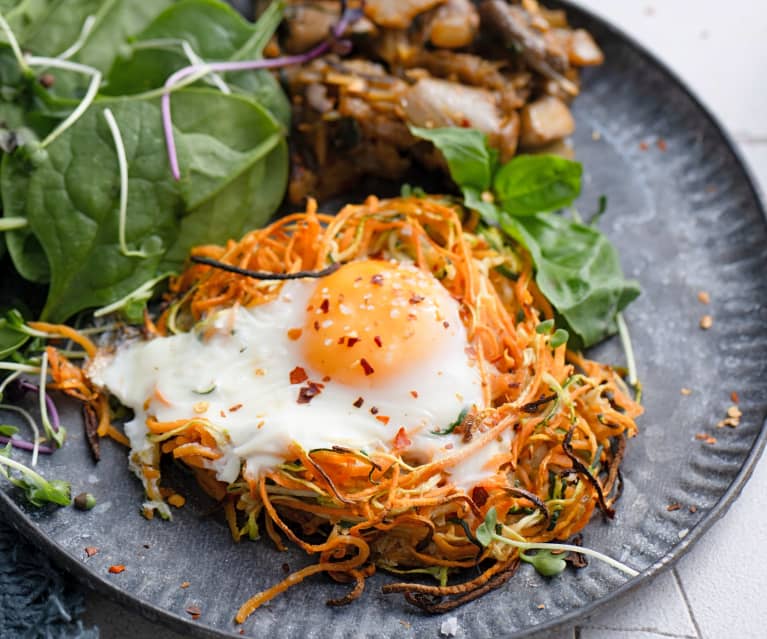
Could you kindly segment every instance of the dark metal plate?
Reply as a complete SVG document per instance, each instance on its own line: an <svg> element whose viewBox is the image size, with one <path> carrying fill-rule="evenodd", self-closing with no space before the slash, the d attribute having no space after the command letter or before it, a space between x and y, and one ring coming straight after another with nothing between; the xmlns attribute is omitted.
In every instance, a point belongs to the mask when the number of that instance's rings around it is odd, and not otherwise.
<svg viewBox="0 0 767 639"><path fill-rule="evenodd" d="M624 466L626 489L615 520L608 525L597 519L586 528L585 543L644 571L628 583L620 574L594 562L584 570L546 581L524 565L507 586L455 611L466 637L519 637L573 621L654 575L682 555L727 508L738 493L765 443L767 398L767 227L760 198L731 141L680 81L628 37L584 11L571 9L571 20L591 30L605 49L607 64L585 74L583 93L576 102L576 151L587 172L581 211L590 213L603 193L610 203L601 225L619 247L627 274L642 281L643 293L628 314L647 403L640 436L631 442ZM188 505L175 513L174 522L147 521L139 515L142 489L127 468L125 451L105 441L102 461L94 467L73 412L68 443L53 458L40 460L43 473L72 481L75 492L91 490L100 501L93 512L28 509L4 483L0 492L0 510L20 531L88 585L190 637L238 636L232 617L244 599L281 579L285 562L293 571L309 561L298 552L278 553L269 542L233 544L220 514L191 486ZM342 609L327 608L324 600L342 595L344 588L320 576L309 580L260 609L244 626L247 635L297 637L392 637L437 636L442 619L417 613L400 598L379 593L386 577L372 578L361 601ZM730 404L730 391L738 391L744 416L737 429L715 428ZM610 362L623 362L617 339L596 348L595 357ZM713 328L704 332L697 324L704 312L714 315ZM192 604L201 606L202 618L193 622L183 610ZM712 304L704 308L695 297L699 289L710 292ZM108 575L107 567L118 562L128 567L121 575ZM716 436L714 446L694 438L701 431ZM86 560L84 546L97 546L101 552ZM665 507L673 501L686 506L671 513ZM682 386L694 390L688 397L680 394Z"/></svg>

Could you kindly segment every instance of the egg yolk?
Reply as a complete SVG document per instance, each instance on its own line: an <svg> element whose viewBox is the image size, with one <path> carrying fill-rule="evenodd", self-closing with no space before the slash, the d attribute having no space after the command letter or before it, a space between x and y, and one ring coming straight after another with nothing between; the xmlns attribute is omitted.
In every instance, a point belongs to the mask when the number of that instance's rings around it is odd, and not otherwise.
<svg viewBox="0 0 767 639"><path fill-rule="evenodd" d="M306 362L319 373L339 382L354 386L370 386L381 380L394 377L407 369L409 365L439 351L440 345L451 328L446 316L455 317L456 313L449 314L448 305L456 303L432 275L414 266L378 260L365 260L346 264L330 275L319 280L307 306L306 322L302 332L301 343Z"/></svg>

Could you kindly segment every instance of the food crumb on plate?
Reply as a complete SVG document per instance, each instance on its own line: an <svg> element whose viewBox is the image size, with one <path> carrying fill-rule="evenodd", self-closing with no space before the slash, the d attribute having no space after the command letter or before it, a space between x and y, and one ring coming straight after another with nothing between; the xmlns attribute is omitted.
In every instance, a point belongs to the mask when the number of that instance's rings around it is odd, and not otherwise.
<svg viewBox="0 0 767 639"><path fill-rule="evenodd" d="M545 604L540 604L536 607L540 610L546 609L545 608Z"/></svg>
<svg viewBox="0 0 767 639"><path fill-rule="evenodd" d="M717 439L716 438L705 433L698 433L695 435L695 439L705 442L706 444L713 445L717 443Z"/></svg>
<svg viewBox="0 0 767 639"><path fill-rule="evenodd" d="M441 635L451 637L456 635L459 629L458 620L456 616L451 616L444 621L441 625L440 632Z"/></svg>
<svg viewBox="0 0 767 639"><path fill-rule="evenodd" d="M191 583L189 581L185 581L181 583L180 588L182 589L186 589L190 587Z"/></svg>
<svg viewBox="0 0 767 639"><path fill-rule="evenodd" d="M687 396L691 395L693 391L691 389L684 387L680 390L680 392L683 396Z"/></svg>
<svg viewBox="0 0 767 639"><path fill-rule="evenodd" d="M713 317L710 315L705 315L701 317L699 324L702 329L707 330L711 328L713 324Z"/></svg>
<svg viewBox="0 0 767 639"><path fill-rule="evenodd" d="M681 504L677 502L675 502L669 504L666 509L667 511L672 512L676 511L680 509L681 509Z"/></svg>
<svg viewBox="0 0 767 639"><path fill-rule="evenodd" d="M93 546L88 546L84 548L84 551L87 557L91 557L98 553L99 549L97 547Z"/></svg>
<svg viewBox="0 0 767 639"><path fill-rule="evenodd" d="M117 565L112 565L108 568L108 572L112 574L119 574L125 571L126 569L125 565L119 564Z"/></svg>
<svg viewBox="0 0 767 639"><path fill-rule="evenodd" d="M709 304L710 302L710 297L709 293L703 290L702 290L698 292L697 297L698 301L703 304Z"/></svg>
<svg viewBox="0 0 767 639"><path fill-rule="evenodd" d="M195 620L200 618L202 612L200 607L195 605L190 605L184 610Z"/></svg>

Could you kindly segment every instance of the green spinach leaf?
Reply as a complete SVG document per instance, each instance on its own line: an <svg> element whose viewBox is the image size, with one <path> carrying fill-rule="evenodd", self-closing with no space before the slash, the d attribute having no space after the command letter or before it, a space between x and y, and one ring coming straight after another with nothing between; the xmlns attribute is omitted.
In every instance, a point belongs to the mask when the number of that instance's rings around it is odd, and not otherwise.
<svg viewBox="0 0 767 639"><path fill-rule="evenodd" d="M3 203L12 210L25 209L30 229L44 251L50 270L50 287L42 318L61 322L84 308L105 305L124 296L155 275L162 252L145 259L122 255L118 241L119 175L114 143L100 106L94 104L78 122L47 148L43 158L33 162L25 152L4 156L0 178ZM129 187L126 239L129 245L136 247L150 243L168 248L175 235L177 218L183 206L181 197L169 174L158 106L145 102L116 102L111 107L120 126L128 161Z"/></svg>
<svg viewBox="0 0 767 639"><path fill-rule="evenodd" d="M595 228L578 223L559 215L539 214L516 217L503 213L501 217L501 228L531 252L536 268L536 281L542 292L553 305L570 330L579 337L583 347L591 346L617 331L615 316L640 294L638 282L624 278L616 250L606 237Z"/></svg>
<svg viewBox="0 0 767 639"><path fill-rule="evenodd" d="M497 166L497 152L490 148L485 134L475 129L449 127L430 129L410 126L410 131L415 136L432 142L442 153L448 165L452 179L461 188L469 188L481 194L491 187L494 173Z"/></svg>
<svg viewBox="0 0 767 639"><path fill-rule="evenodd" d="M519 155L510 160L496 172L493 182L493 187L500 207L510 215L526 215L557 210L570 205L580 195L582 168L580 163L551 155Z"/></svg>

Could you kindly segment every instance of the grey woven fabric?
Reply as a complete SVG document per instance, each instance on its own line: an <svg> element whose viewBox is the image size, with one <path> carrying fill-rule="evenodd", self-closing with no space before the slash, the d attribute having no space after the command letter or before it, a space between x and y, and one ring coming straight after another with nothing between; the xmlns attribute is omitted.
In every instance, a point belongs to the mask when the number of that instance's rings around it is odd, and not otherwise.
<svg viewBox="0 0 767 639"><path fill-rule="evenodd" d="M85 629L79 618L84 610L83 594L74 582L55 568L44 554L23 541L16 532L5 523L0 520L0 639L98 639L98 629Z"/></svg>

